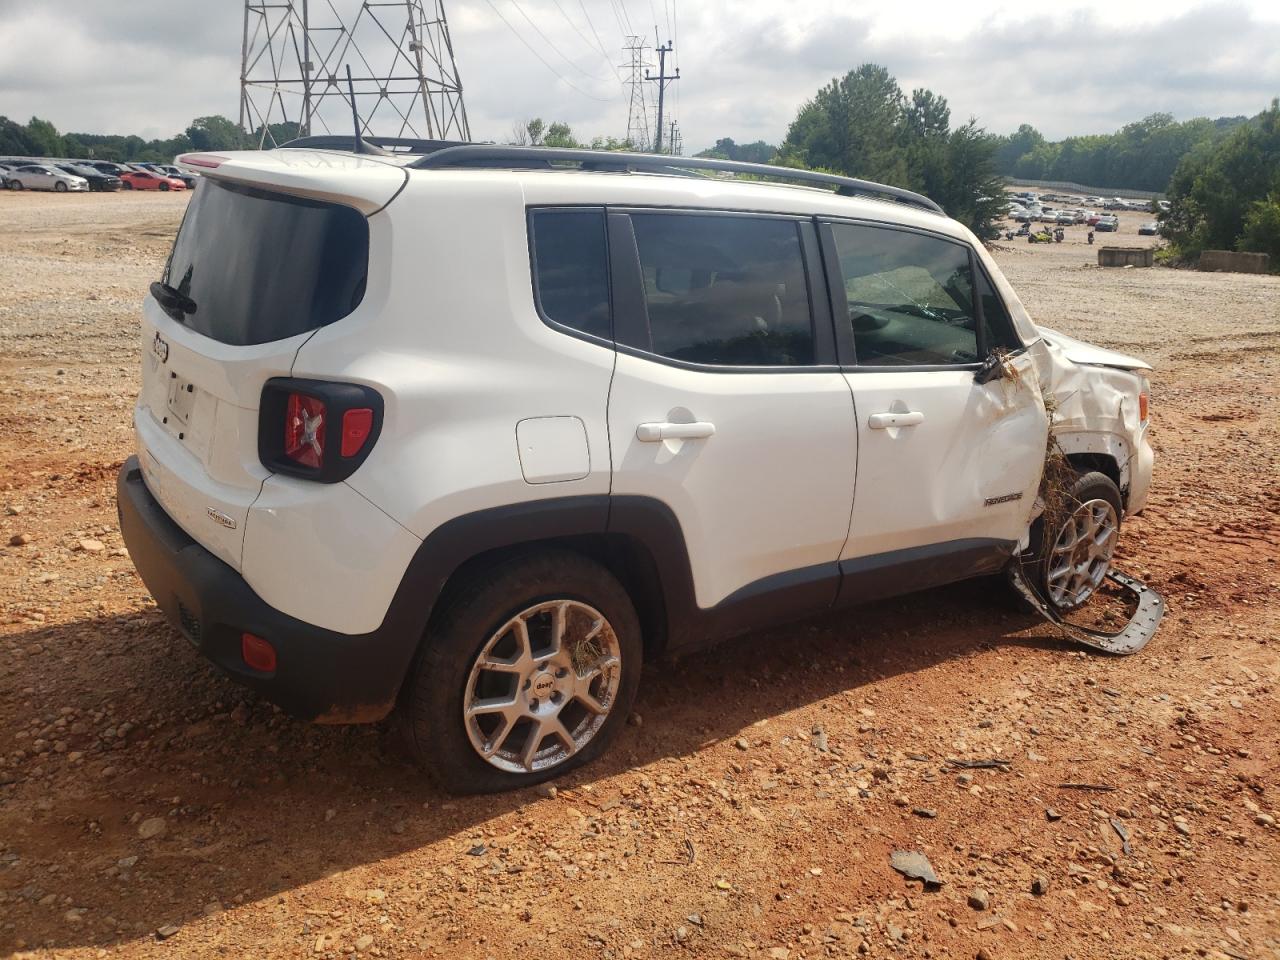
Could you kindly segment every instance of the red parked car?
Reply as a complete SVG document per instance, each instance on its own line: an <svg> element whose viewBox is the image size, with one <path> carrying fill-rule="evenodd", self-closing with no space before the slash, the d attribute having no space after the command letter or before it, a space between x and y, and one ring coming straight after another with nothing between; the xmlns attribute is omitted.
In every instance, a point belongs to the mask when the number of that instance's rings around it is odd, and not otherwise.
<svg viewBox="0 0 1280 960"><path fill-rule="evenodd" d="M178 178L166 176L144 171L133 170L124 172L120 174L124 189L153 190L167 191L172 190L186 190L186 184Z"/></svg>

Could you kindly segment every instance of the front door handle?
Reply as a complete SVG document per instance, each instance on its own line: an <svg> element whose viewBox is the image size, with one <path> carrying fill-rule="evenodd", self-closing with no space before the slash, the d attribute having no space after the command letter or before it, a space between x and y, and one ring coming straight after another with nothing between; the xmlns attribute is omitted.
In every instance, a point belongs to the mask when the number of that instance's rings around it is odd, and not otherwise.
<svg viewBox="0 0 1280 960"><path fill-rule="evenodd" d="M667 422L643 423L638 426L636 433L637 439L643 442L655 442L671 439L703 439L712 437L716 431L715 424L708 422L674 423Z"/></svg>
<svg viewBox="0 0 1280 960"><path fill-rule="evenodd" d="M914 426L924 422L924 413L916 411L880 413L870 415L868 419L868 426L872 429L883 429Z"/></svg>

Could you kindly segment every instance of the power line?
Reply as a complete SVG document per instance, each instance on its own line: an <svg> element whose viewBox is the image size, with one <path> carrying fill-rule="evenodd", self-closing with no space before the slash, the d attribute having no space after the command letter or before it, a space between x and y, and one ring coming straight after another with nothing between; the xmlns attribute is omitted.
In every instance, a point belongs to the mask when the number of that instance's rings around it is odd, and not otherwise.
<svg viewBox="0 0 1280 960"><path fill-rule="evenodd" d="M549 63L514 27L502 14L495 5L493 0L485 0L486 3L502 22L539 61L554 75L574 91L590 99L604 103L612 102L611 98L603 98L597 97L579 88Z"/></svg>
<svg viewBox="0 0 1280 960"><path fill-rule="evenodd" d="M599 34L592 21L585 5L584 0L578 0L580 6L592 35L595 39L596 43L602 54L612 64L610 56L600 38Z"/></svg>
<svg viewBox="0 0 1280 960"><path fill-rule="evenodd" d="M568 57L558 48L525 11L516 0L509 0L515 8L547 45L554 52L565 62L591 80L600 81L607 79L590 73Z"/></svg>
<svg viewBox="0 0 1280 960"><path fill-rule="evenodd" d="M621 24L625 34L629 35L634 33L628 12L626 6L625 0L611 0L616 3L621 16Z"/></svg>
<svg viewBox="0 0 1280 960"><path fill-rule="evenodd" d="M591 48L592 42L580 29L568 15L562 6L559 0L551 0L563 18L580 38ZM601 45L599 49L602 56L619 81L622 79L611 59L604 50ZM593 54L595 50L593 47Z"/></svg>

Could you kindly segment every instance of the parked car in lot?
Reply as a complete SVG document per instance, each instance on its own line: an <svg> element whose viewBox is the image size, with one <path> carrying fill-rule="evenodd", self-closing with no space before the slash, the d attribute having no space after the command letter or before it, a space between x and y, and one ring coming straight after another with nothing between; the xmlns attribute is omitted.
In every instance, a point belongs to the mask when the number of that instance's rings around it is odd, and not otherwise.
<svg viewBox="0 0 1280 960"><path fill-rule="evenodd" d="M7 186L9 190L20 190L25 189L61 192L90 190L88 182L84 177L68 173L50 164L26 164L12 169L6 174Z"/></svg>
<svg viewBox="0 0 1280 960"><path fill-rule="evenodd" d="M1138 235L1158 235L1160 231L1160 224L1156 221L1149 221L1141 224L1138 229Z"/></svg>
<svg viewBox="0 0 1280 960"><path fill-rule="evenodd" d="M1057 212L1056 223L1059 225L1073 225L1078 221L1074 211L1065 210L1061 210Z"/></svg>
<svg viewBox="0 0 1280 960"><path fill-rule="evenodd" d="M1095 230L1099 232L1117 232L1119 229L1119 221L1117 217L1113 216L1103 216L1098 219L1094 225Z"/></svg>
<svg viewBox="0 0 1280 960"><path fill-rule="evenodd" d="M118 177L104 173L93 167L76 164L56 164L57 168L72 175L81 177L86 180L91 191L117 191L122 189L123 183Z"/></svg>
<svg viewBox="0 0 1280 960"><path fill-rule="evenodd" d="M159 606L190 643L227 673L298 716L328 722L373 722L398 709L408 746L440 783L457 792L508 789L544 781L597 757L627 722L645 662L709 640L1020 565L1056 611L1083 605L1106 577L1124 518L1143 508L1152 472L1146 363L1036 327L979 239L926 198L900 189L807 171L773 168L769 175L841 189L847 195L764 182L667 176L671 169L760 174L759 165L649 155L600 153L478 145L450 146L422 156L373 157L301 143L277 150L188 155L179 162L203 172L165 268L142 308L142 386L133 415L137 450L118 474L119 524L131 558ZM1037 518L1052 398L1055 440L1074 469L1063 511Z"/></svg>
<svg viewBox="0 0 1280 960"><path fill-rule="evenodd" d="M194 189L198 178L193 174L187 171L183 171L175 165L166 165L162 164L157 166L156 172L177 179L182 180L187 189Z"/></svg>
<svg viewBox="0 0 1280 960"><path fill-rule="evenodd" d="M120 177L126 190L157 190L161 191L178 190L186 190L186 185L182 180L145 170L130 170L122 173Z"/></svg>
<svg viewBox="0 0 1280 960"><path fill-rule="evenodd" d="M123 173L128 172L131 168L123 165L108 161L94 160L87 160L85 161L79 161L82 165L89 166L103 173L111 176L120 177Z"/></svg>

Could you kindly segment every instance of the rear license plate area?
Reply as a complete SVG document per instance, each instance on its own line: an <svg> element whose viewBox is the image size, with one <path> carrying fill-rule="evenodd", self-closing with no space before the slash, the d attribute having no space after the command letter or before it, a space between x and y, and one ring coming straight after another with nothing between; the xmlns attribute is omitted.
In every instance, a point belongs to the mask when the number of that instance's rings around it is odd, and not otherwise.
<svg viewBox="0 0 1280 960"><path fill-rule="evenodd" d="M167 405L171 415L183 425L188 425L191 412L194 407L196 395L194 385L174 373L170 379Z"/></svg>

